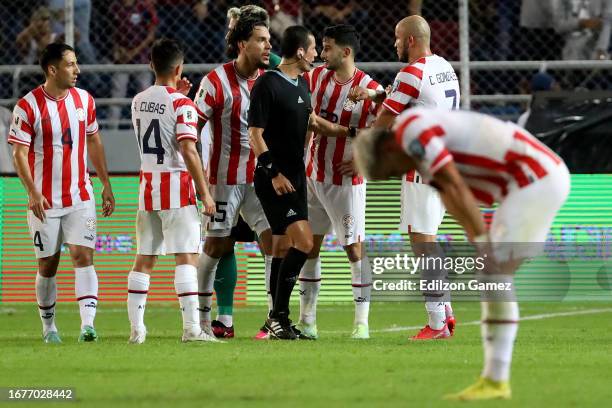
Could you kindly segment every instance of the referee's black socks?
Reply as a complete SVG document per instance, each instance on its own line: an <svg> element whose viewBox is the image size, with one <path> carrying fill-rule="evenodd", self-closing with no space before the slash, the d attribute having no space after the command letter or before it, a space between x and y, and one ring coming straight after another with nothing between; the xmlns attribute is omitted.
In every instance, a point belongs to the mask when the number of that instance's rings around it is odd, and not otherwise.
<svg viewBox="0 0 612 408"><path fill-rule="evenodd" d="M275 305L276 293L279 279L280 267L284 258L273 257L270 270L270 280L269 284L270 294L272 298L272 305Z"/></svg>
<svg viewBox="0 0 612 408"><path fill-rule="evenodd" d="M288 251L280 266L280 270L278 274L276 293L273 299L274 305L272 313L272 317L277 318L284 314L286 318L289 314L289 303L292 291L302 268L307 259L307 254L293 247L291 247Z"/></svg>

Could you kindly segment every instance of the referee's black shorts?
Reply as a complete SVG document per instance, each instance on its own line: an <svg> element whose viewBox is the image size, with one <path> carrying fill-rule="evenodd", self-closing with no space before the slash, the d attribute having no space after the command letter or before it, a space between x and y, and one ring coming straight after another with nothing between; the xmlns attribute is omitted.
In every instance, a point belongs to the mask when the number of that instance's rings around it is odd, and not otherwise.
<svg viewBox="0 0 612 408"><path fill-rule="evenodd" d="M255 172L254 182L255 190L271 228L273 235L284 235L288 226L297 221L304 220L308 220L307 194L306 177L304 172L294 176L285 175L292 184L296 191L292 193L282 195L278 195L274 189L270 178L261 168L257 168Z"/></svg>

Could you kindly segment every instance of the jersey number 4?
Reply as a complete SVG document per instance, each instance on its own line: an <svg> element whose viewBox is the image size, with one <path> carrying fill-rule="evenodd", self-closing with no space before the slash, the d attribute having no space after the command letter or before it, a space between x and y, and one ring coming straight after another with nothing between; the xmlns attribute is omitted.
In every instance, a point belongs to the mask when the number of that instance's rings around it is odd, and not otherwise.
<svg viewBox="0 0 612 408"><path fill-rule="evenodd" d="M155 154L157 157L157 164L163 164L164 160L165 150L162 145L161 139L159 119L153 119L146 130L143 136L141 138L141 126L140 119L136 119L137 132L137 136L143 154ZM152 133L154 137L154 146L150 147L149 141Z"/></svg>

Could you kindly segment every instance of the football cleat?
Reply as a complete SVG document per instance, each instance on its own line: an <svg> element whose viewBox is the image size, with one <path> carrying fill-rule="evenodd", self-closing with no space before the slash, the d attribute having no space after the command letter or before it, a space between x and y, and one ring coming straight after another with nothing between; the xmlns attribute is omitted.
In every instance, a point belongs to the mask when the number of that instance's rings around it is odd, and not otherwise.
<svg viewBox="0 0 612 408"><path fill-rule="evenodd" d="M58 344L62 343L61 339L57 331L50 331L46 333L45 333L43 337L43 339L44 343L49 344Z"/></svg>
<svg viewBox="0 0 612 408"><path fill-rule="evenodd" d="M445 307L446 323L450 332L451 336L453 336L456 325L456 320L451 307L449 305L445 305Z"/></svg>
<svg viewBox="0 0 612 408"><path fill-rule="evenodd" d="M454 316L452 315L446 317L446 324L450 333L451 336L455 335L454 334L455 329L456 325L456 320Z"/></svg>
<svg viewBox="0 0 612 408"><path fill-rule="evenodd" d="M483 377L480 377L476 383L468 387L459 393L447 395L443 398L447 400L464 401L488 400L495 399L511 399L511 389L508 381L497 382Z"/></svg>
<svg viewBox="0 0 612 408"><path fill-rule="evenodd" d="M91 326L84 326L81 330L78 340L78 342L95 342L98 340L98 336L95 329Z"/></svg>
<svg viewBox="0 0 612 408"><path fill-rule="evenodd" d="M269 340L270 336L265 324L261 327L259 331L253 338L255 340Z"/></svg>
<svg viewBox="0 0 612 408"><path fill-rule="evenodd" d="M356 339L368 339L370 338L368 325L361 323L355 325L353 331L351 335L351 338Z"/></svg>
<svg viewBox="0 0 612 408"><path fill-rule="evenodd" d="M291 327L288 319L267 318L265 326L269 333L269 337L272 339L285 340L294 340L298 339Z"/></svg>
<svg viewBox="0 0 612 408"><path fill-rule="evenodd" d="M308 340L318 340L318 333L316 324L306 324L300 321L297 325L292 327L293 331L295 332L299 339Z"/></svg>
<svg viewBox="0 0 612 408"><path fill-rule="evenodd" d="M143 327L136 328L132 327L130 337L128 341L128 344L142 344L145 342L147 331L146 332L146 327L142 326Z"/></svg>
<svg viewBox="0 0 612 408"><path fill-rule="evenodd" d="M201 329L199 330L200 331L196 330L187 329L183 331L182 342L196 342L201 341L206 342L221 343L225 343L219 340L211 334L206 333L206 331Z"/></svg>
<svg viewBox="0 0 612 408"><path fill-rule="evenodd" d="M229 327L225 326L221 321L213 320L211 324L212 334L217 338L234 338L235 334L233 325Z"/></svg>
<svg viewBox="0 0 612 408"><path fill-rule="evenodd" d="M420 330L418 334L410 338L412 340L427 340L442 339L451 337L451 334L446 324L445 324L441 330L435 330L431 329L429 325L427 325L422 329Z"/></svg>

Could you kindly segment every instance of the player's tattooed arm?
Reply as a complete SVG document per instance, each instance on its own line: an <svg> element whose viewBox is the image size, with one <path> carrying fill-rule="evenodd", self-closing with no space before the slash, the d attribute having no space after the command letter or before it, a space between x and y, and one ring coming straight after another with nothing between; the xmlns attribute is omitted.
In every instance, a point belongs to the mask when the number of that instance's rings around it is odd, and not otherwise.
<svg viewBox="0 0 612 408"><path fill-rule="evenodd" d="M387 96L387 92L380 90L370 89L358 86L351 88L348 96L350 100L356 102L364 100L369 99L378 104L384 102Z"/></svg>
<svg viewBox="0 0 612 408"><path fill-rule="evenodd" d="M205 214L209 216L215 214L215 203L209 190L205 178L205 174L203 170L199 154L194 140L186 138L179 142L179 148L187 168L194 181L197 192L203 204Z"/></svg>
<svg viewBox="0 0 612 408"><path fill-rule="evenodd" d="M96 170L96 173L103 186L102 193L102 213L104 217L108 217L114 212L115 206L115 201L108 173L104 147L99 133L99 131L87 137L87 145L89 156Z"/></svg>
<svg viewBox="0 0 612 408"><path fill-rule="evenodd" d="M30 147L22 144L14 143L13 146L13 156L14 166L21 181L28 194L28 209L32 211L37 218L44 222L45 218L45 209L51 208L50 204L42 194L36 188L29 169L28 156Z"/></svg>
<svg viewBox="0 0 612 408"><path fill-rule="evenodd" d="M319 116L312 112L309 119L309 131L313 131L318 135L323 135L329 137L349 137L350 133L349 128L333 123Z"/></svg>
<svg viewBox="0 0 612 408"><path fill-rule="evenodd" d="M436 172L431 183L439 192L443 202L447 209L465 230L468 237L471 241L485 233L486 229L483 217L475 199L469 188L459 173L454 163L450 161Z"/></svg>

